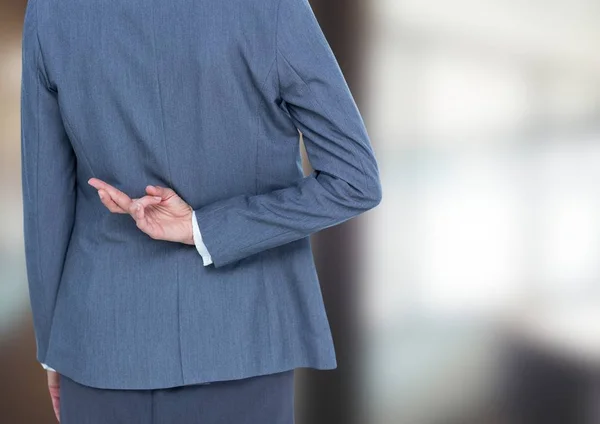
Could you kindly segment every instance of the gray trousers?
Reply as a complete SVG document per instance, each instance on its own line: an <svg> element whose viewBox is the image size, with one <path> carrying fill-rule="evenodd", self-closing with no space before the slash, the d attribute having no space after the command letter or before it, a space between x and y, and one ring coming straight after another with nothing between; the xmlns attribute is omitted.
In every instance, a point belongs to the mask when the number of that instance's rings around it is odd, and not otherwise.
<svg viewBox="0 0 600 424"><path fill-rule="evenodd" d="M101 389L80 384L64 375L60 376L60 424L294 424L294 369L285 372L229 381L215 382L208 384L189 385L163 389L134 390L116 389Z"/></svg>

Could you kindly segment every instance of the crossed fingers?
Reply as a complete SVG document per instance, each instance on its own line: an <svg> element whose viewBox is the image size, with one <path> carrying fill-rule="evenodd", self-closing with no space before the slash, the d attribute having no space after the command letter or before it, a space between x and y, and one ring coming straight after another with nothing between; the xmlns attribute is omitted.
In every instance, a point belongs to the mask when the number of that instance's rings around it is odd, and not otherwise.
<svg viewBox="0 0 600 424"><path fill-rule="evenodd" d="M130 214L136 220L144 218L144 208L150 205L158 204L162 201L162 197L147 195L141 198L136 198L132 199L127 195L113 186L104 182L96 178L92 178L87 182L97 189L102 202L112 213Z"/></svg>

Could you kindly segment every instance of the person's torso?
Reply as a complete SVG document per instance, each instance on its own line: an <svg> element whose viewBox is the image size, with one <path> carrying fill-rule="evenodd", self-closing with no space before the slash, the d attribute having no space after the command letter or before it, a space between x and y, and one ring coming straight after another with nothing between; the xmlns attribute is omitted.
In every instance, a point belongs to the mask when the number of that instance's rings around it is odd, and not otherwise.
<svg viewBox="0 0 600 424"><path fill-rule="evenodd" d="M99 201L96 190L86 183L90 177L98 177L134 198L143 196L147 184L170 186L194 209L239 194L253 195L285 187L303 176L297 130L279 101L275 43L276 0L37 0L40 44L48 77L56 87L63 121L77 157L77 194L76 217L57 301L47 362L91 384L130 387L163 386L260 373L301 364L329 367L335 359L308 238L254 255L234 265L217 269L203 266L201 258L192 246L154 240L142 233L128 215L110 213Z"/></svg>

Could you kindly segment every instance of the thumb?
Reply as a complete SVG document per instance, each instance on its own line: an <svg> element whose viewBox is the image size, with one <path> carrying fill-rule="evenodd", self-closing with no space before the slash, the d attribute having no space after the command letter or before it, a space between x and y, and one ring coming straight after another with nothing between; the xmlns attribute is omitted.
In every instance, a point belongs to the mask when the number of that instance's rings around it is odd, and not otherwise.
<svg viewBox="0 0 600 424"><path fill-rule="evenodd" d="M164 198L168 198L175 194L174 190L170 188L158 186L148 185L146 188L147 193L154 196L158 196L164 199Z"/></svg>

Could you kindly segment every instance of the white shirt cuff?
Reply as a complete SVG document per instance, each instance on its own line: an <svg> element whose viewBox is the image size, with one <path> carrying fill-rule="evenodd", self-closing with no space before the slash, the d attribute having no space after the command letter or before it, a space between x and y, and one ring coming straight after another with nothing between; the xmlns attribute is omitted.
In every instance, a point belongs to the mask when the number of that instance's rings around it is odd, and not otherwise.
<svg viewBox="0 0 600 424"><path fill-rule="evenodd" d="M198 252L201 256L203 260L203 265L205 266L209 265L213 263L211 256L206 246L202 240L202 238L196 217L195 211L193 211L192 217L193 233L193 237L196 248Z"/></svg>
<svg viewBox="0 0 600 424"><path fill-rule="evenodd" d="M56 370L43 363L41 363L42 367L47 370L51 371L56 372Z"/></svg>

